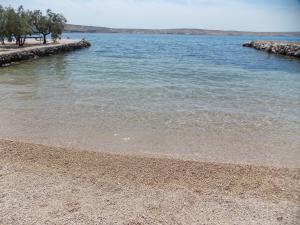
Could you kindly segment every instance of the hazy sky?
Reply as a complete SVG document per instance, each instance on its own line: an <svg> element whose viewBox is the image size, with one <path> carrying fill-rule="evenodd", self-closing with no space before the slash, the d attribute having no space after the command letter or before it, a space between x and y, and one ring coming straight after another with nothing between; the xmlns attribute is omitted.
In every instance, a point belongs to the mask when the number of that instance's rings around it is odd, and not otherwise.
<svg viewBox="0 0 300 225"><path fill-rule="evenodd" d="M300 0L0 0L0 4L16 6L21 4L26 8L31 9L36 8L43 9L50 8L65 15L69 23L87 25L104 26L118 28L200 28L211 29L234 30L257 31L300 31Z"/></svg>

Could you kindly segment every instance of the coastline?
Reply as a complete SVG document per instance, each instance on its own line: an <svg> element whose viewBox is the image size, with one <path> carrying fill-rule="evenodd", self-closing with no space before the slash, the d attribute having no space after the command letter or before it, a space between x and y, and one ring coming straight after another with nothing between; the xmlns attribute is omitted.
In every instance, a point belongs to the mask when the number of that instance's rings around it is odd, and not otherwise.
<svg viewBox="0 0 300 225"><path fill-rule="evenodd" d="M13 63L20 61L31 59L35 59L41 57L72 51L84 48L90 47L92 45L88 41L84 40L60 40L60 43L54 44L56 43L46 44L48 45L43 45L36 41L32 41L27 43L24 47L19 47L13 46L7 49L5 47L7 46L2 46L2 50L0 47L0 67L7 66Z"/></svg>
<svg viewBox="0 0 300 225"><path fill-rule="evenodd" d="M300 37L300 32L263 32L247 31L225 30L215 30L186 28L162 29L144 29L122 28L116 28L104 27L92 26L80 25L70 24L66 24L64 32L77 33L77 32L82 33L101 33L124 34L142 34L165 35L211 35L218 36L222 35L235 36L241 36L239 35L248 36L272 36L293 37Z"/></svg>
<svg viewBox="0 0 300 225"><path fill-rule="evenodd" d="M296 224L298 219L297 215L299 211L300 169L276 168L259 166L213 163L163 158L159 158L81 151L13 141L0 140L0 202L0 224L28 224L34 221L39 224L63 224L77 221L77 224L95 224L95 222L106 224L194 224L210 223L215 224L283 224Z"/></svg>

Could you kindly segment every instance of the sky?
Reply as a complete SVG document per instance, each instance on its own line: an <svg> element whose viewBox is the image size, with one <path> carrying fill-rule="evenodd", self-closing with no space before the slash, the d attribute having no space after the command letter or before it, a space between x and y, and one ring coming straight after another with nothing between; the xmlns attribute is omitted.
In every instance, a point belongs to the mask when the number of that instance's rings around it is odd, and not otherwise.
<svg viewBox="0 0 300 225"><path fill-rule="evenodd" d="M193 28L248 31L277 31L281 32L292 31L300 31L300 0L0 0L0 4L4 6L10 5L14 7L22 5L27 9L45 9L49 8L64 15L70 24L89 25L118 28Z"/></svg>

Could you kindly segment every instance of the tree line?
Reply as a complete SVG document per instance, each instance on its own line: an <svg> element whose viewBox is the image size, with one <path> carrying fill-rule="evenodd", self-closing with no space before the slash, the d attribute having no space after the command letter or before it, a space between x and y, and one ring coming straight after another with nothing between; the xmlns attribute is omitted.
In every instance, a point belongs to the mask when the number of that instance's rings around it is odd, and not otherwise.
<svg viewBox="0 0 300 225"><path fill-rule="evenodd" d="M22 5L15 9L11 6L7 7L0 6L0 42L5 45L5 39L9 42L15 41L16 45L23 46L27 38L32 37L36 35L43 38L43 44L47 44L47 36L51 35L52 40L55 41L60 38L61 33L63 32L64 26L67 21L62 14L55 13L48 9L45 14L40 10L25 10Z"/></svg>

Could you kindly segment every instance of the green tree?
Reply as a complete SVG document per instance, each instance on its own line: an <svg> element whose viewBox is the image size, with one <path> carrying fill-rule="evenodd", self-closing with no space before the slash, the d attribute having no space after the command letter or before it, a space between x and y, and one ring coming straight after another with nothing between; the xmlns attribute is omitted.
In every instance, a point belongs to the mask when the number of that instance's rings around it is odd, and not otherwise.
<svg viewBox="0 0 300 225"><path fill-rule="evenodd" d="M20 6L17 11L15 17L14 24L15 26L14 27L13 34L16 40L16 42L19 46L23 46L25 43L27 36L32 35L33 33L31 22L31 15L30 11L25 11L23 7L21 6Z"/></svg>
<svg viewBox="0 0 300 225"><path fill-rule="evenodd" d="M49 8L44 16L40 10L35 10L32 14L32 20L34 27L35 30L39 33L43 35L43 44L47 44L47 37L50 33L52 35L51 36L54 41L59 38L64 29L64 25L67 21L63 15L54 13L53 13Z"/></svg>
<svg viewBox="0 0 300 225"><path fill-rule="evenodd" d="M30 13L29 11L25 11L23 7L21 6L16 10L13 9L15 8L9 7L5 9L3 14L4 20L0 22L0 27L4 27L4 30L2 38L5 37L8 41L12 41L13 39L14 38L19 46L23 46L25 43L27 36L31 35L32 33L32 27L30 23Z"/></svg>
<svg viewBox="0 0 300 225"><path fill-rule="evenodd" d="M55 13L48 9L45 15L39 10L32 11L26 10L21 6L16 10L10 6L5 8L0 5L0 43L4 44L4 41L7 40L10 42L14 40L20 46L24 45L27 37L33 34L41 34L43 37L43 43L46 44L47 42L47 35L51 34L51 38L55 41L60 37L63 31L64 26L67 21L63 15Z"/></svg>
<svg viewBox="0 0 300 225"><path fill-rule="evenodd" d="M0 5L0 41L3 45L5 40L5 39L7 36L6 28L7 20L6 10Z"/></svg>
<svg viewBox="0 0 300 225"><path fill-rule="evenodd" d="M61 37L61 35L64 29L64 25L65 25L67 21L65 17L61 14L57 14L52 12L50 12L51 16L51 20L52 24L51 28L51 37L54 42Z"/></svg>
<svg viewBox="0 0 300 225"><path fill-rule="evenodd" d="M17 29L17 25L16 21L17 16L15 10L11 7L9 7L5 9L6 13L6 22L5 26L6 32L6 37L9 42L11 42L13 39L14 33L16 33L15 30Z"/></svg>

